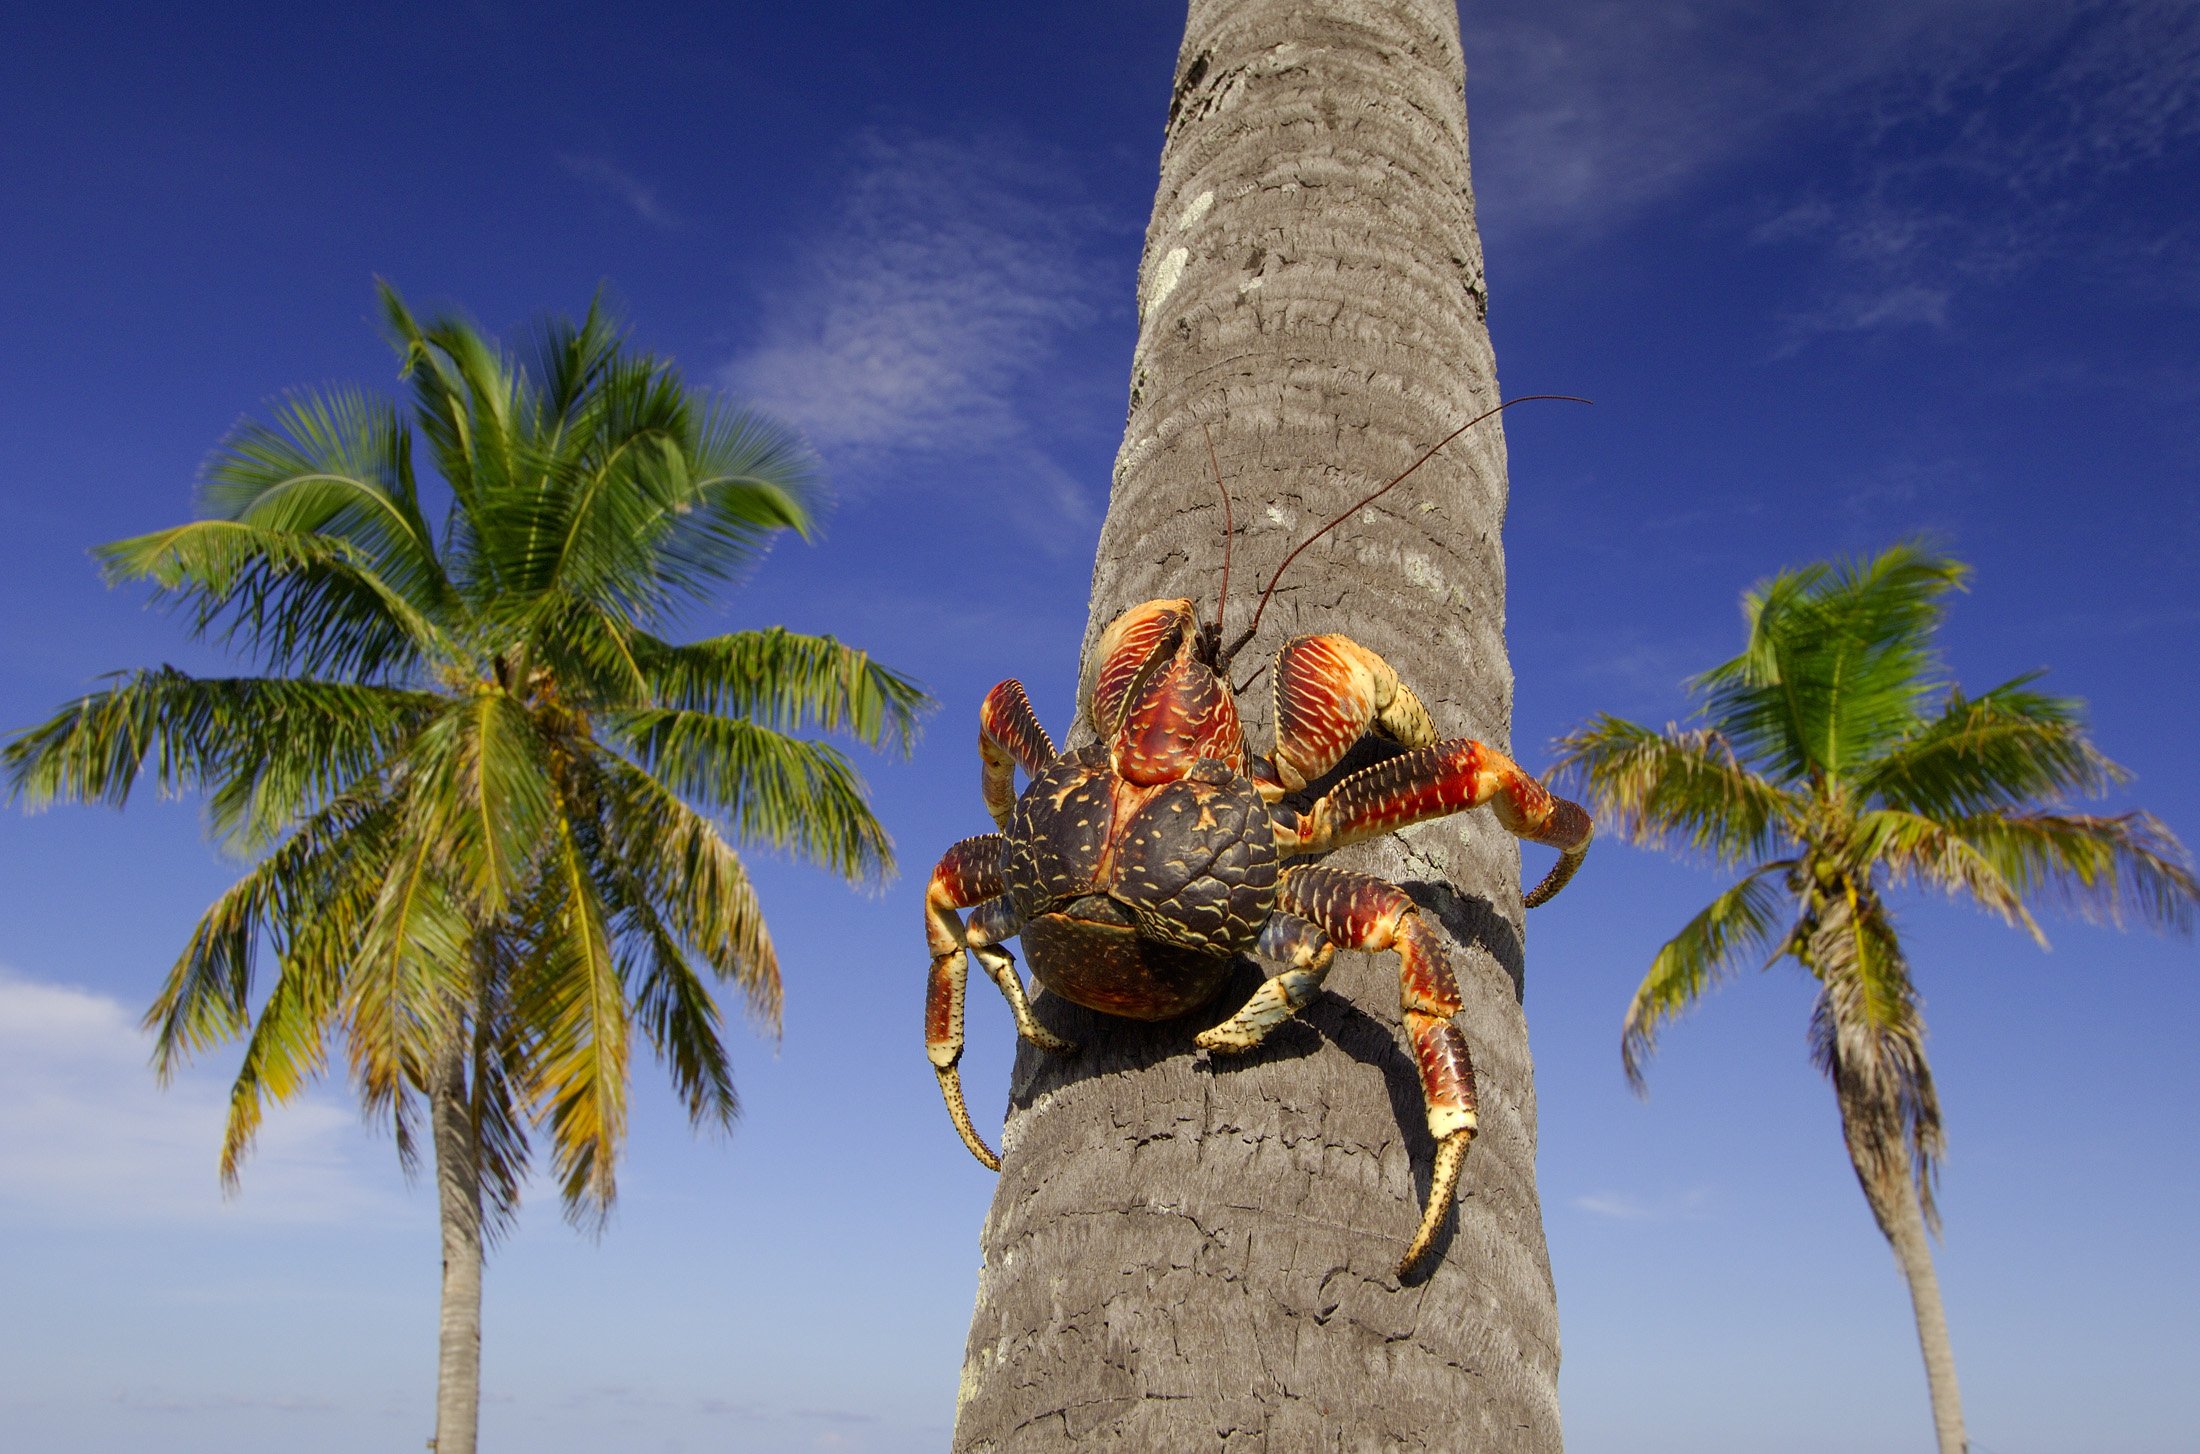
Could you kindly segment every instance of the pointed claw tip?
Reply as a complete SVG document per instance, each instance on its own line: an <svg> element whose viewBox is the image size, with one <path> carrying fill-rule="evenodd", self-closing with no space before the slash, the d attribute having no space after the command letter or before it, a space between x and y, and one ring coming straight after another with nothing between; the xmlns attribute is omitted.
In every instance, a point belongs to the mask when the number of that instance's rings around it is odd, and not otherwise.
<svg viewBox="0 0 2200 1454"><path fill-rule="evenodd" d="M1474 1132L1470 1127L1447 1135L1438 1144L1432 1171L1429 1194L1420 1225L1396 1268L1396 1275L1402 1282L1426 1256L1452 1207L1460 1175Z"/></svg>
<svg viewBox="0 0 2200 1454"><path fill-rule="evenodd" d="M1585 859L1586 854L1584 850L1563 854L1542 881L1524 895L1524 906L1528 908L1538 907L1552 899L1568 883Z"/></svg>

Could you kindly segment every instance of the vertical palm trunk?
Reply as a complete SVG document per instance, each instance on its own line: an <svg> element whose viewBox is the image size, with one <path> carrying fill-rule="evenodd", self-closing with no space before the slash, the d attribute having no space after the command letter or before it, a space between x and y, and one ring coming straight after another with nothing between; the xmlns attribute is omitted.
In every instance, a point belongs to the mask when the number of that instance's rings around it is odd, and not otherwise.
<svg viewBox="0 0 2200 1454"><path fill-rule="evenodd" d="M1020 1051L963 1380L954 1449L1027 1454L1093 1441L1117 1448L1558 1450L1556 1309L1533 1174L1536 1114L1523 1011L1519 854L1501 830L1474 814L1338 854L1334 861L1404 883L1446 935L1467 1005L1459 1018L1481 1074L1482 1127L1433 1270L1401 1287L1392 1270L1415 1226L1432 1155L1411 1057L1399 1038L1395 958L1341 955L1324 997L1246 1062L1210 1062L1190 1038L1243 1000L1249 968L1210 1010L1155 1027L1099 1018L1042 995L1039 1015L1086 1048L1074 1059ZM1130 413L1094 574L1092 628L1140 599L1188 595L1212 603L1222 564L1222 521L1201 427L1210 426L1239 521L1230 635L1249 622L1251 592L1295 544L1497 397L1467 166L1458 16L1450 0L1192 0L1142 267ZM1298 631L1345 630L1392 660L1428 703L1442 732L1508 741L1511 680L1503 643L1503 436L1487 424L1298 560L1236 672L1240 681ZM1254 743L1270 740L1268 687L1241 699Z"/></svg>
<svg viewBox="0 0 2200 1454"><path fill-rule="evenodd" d="M464 1047L456 1044L437 1066L428 1091L442 1239L442 1271L435 1449L438 1454L476 1454L480 1389L481 1301L484 1248L478 1133L468 1088Z"/></svg>
<svg viewBox="0 0 2200 1454"><path fill-rule="evenodd" d="M1866 1116L1842 1099L1843 1125L1855 1171L1874 1215L1908 1284L1925 1368L1939 1454L1966 1454L1968 1447L1952 1350L1931 1252L1929 1236L1914 1177L1906 1155L1874 1155L1861 1141L1859 1124Z"/></svg>

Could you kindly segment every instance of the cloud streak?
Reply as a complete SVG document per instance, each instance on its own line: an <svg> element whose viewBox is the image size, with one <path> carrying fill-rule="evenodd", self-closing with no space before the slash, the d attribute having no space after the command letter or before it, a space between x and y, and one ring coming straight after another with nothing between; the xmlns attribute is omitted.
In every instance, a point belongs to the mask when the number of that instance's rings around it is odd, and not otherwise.
<svg viewBox="0 0 2200 1454"><path fill-rule="evenodd" d="M1639 214L1766 159L1776 141L1807 161L1810 173L1777 178L1749 236L1765 246L1807 246L1825 259L1823 297L1784 320L1783 353L1827 334L1946 327L1962 290L2010 282L2051 261L2125 272L2137 285L2200 294L2200 232L2184 214L2148 218L2126 179L2187 149L2200 131L2200 7L2174 0L1892 0L1769 8L1742 0L1704 0L1679 8L1585 0L1555 8L1504 12L1469 29L1478 186L1493 233L1524 256L1550 256L1550 237L1602 238Z"/></svg>
<svg viewBox="0 0 2200 1454"><path fill-rule="evenodd" d="M1088 530L1097 513L1085 489L1050 456L1035 426L1037 396L1075 332L1095 319L1102 305L1102 286L1082 260L1085 210L1061 176L1002 142L870 135L859 140L827 222L798 240L796 255L764 298L757 337L720 372L728 390L799 425L855 491L907 464L970 466L1016 483L1000 495L1011 522L1041 536Z"/></svg>
<svg viewBox="0 0 2200 1454"><path fill-rule="evenodd" d="M558 163L568 174L623 204L642 221L659 230L672 231L682 225L682 219L661 201L655 188L601 153L560 154Z"/></svg>
<svg viewBox="0 0 2200 1454"><path fill-rule="evenodd" d="M225 1203L219 1189L215 1164L227 1109L218 1077L186 1073L162 1091L148 1068L151 1044L130 1011L109 997L0 971L0 1185L0 1218L41 1223L324 1224L395 1218L403 1207L386 1171L376 1175L364 1163L373 1148L360 1143L357 1116L336 1103L311 1097L270 1114L246 1174L244 1194Z"/></svg>
<svg viewBox="0 0 2200 1454"><path fill-rule="evenodd" d="M1695 1188L1683 1193L1653 1198L1622 1192L1604 1191L1573 1197L1570 1203L1575 1209L1606 1220L1637 1222L1699 1221L1708 1219L1712 1195L1709 1188Z"/></svg>

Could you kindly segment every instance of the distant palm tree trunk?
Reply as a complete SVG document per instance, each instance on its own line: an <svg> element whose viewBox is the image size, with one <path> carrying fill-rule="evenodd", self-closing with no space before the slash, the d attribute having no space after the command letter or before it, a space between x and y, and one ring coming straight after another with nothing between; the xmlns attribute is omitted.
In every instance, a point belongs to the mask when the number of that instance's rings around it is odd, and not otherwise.
<svg viewBox="0 0 2200 1454"><path fill-rule="evenodd" d="M481 1306L484 1253L482 1190L477 1130L466 1080L464 1046L455 1046L436 1068L428 1094L443 1248L435 1449L438 1454L476 1454L480 1390Z"/></svg>
<svg viewBox="0 0 2200 1454"><path fill-rule="evenodd" d="M1401 1448L1553 1454L1559 1449L1557 1319L1534 1177L1535 1105L1522 1002L1520 864L1512 838L1473 814L1338 853L1332 861L1403 882L1444 934L1467 1004L1458 1018L1480 1072L1482 1113L1452 1231L1439 1240L1431 1271L1401 1286L1392 1271L1416 1224L1432 1151L1411 1058L1399 1039L1396 959L1341 954L1325 995L1246 1062L1211 1063L1190 1037L1238 1006L1249 974L1206 1013L1152 1026L1097 1017L1041 995L1038 1014L1085 1047L1076 1058L1019 1052L952 1446L963 1454L1032 1454L1090 1444L1144 1450ZM1192 0L1141 271L1130 410L1094 575L1091 628L1144 598L1191 596L1212 610L1225 537L1201 425L1210 426L1239 524L1229 636L1250 622L1252 591L1297 543L1498 397L1468 173L1458 14L1450 0ZM1402 488L1300 557L1234 674L1242 680L1298 631L1346 631L1389 658L1428 704L1442 732L1507 742L1512 685L1503 639L1505 447L1494 421L1461 439ZM1268 686L1240 699L1256 746L1270 740Z"/></svg>
<svg viewBox="0 0 2200 1454"><path fill-rule="evenodd" d="M1908 1284L1924 1362L1939 1454L1967 1454L1968 1446L1954 1359L1918 1188L1907 1157L1873 1155L1861 1126L1869 1114L1840 1095L1845 1136L1859 1183Z"/></svg>

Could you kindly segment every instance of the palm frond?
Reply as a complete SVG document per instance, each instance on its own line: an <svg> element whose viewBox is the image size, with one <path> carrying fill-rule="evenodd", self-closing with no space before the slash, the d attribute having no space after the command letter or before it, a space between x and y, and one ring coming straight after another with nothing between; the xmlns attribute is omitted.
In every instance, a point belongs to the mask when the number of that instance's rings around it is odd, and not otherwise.
<svg viewBox="0 0 2200 1454"><path fill-rule="evenodd" d="M936 704L914 681L874 662L868 653L826 636L805 635L774 627L675 645L636 632L636 642L653 697L649 705L738 717L785 733L807 730L845 731L870 747L891 740L905 756L912 748L920 718Z"/></svg>
<svg viewBox="0 0 2200 1454"><path fill-rule="evenodd" d="M844 756L830 745L786 736L758 725L702 712L659 709L605 713L604 730L674 791L725 816L743 842L761 842L819 864L847 878L880 880L892 872L892 843L870 809L861 782Z"/></svg>
<svg viewBox="0 0 2200 1454"><path fill-rule="evenodd" d="M2096 749L2086 734L2082 702L2027 690L2031 676L2003 684L1973 699L1952 688L1938 718L1864 768L1857 780L1858 795L1943 820L2037 802L2099 795L2128 779L2128 774Z"/></svg>
<svg viewBox="0 0 2200 1454"><path fill-rule="evenodd" d="M640 894L668 924L683 946L703 960L721 978L742 988L752 1013L777 1033L782 1007L782 985L777 957L761 906L739 856L710 821L647 772L610 753L575 764L594 779L589 795L601 803L603 852L640 886Z"/></svg>
<svg viewBox="0 0 2200 1454"><path fill-rule="evenodd" d="M1762 963L1779 954L1793 898L1778 881L1795 869L1793 859L1762 864L1714 899L1660 949L1628 1008L1623 1027L1623 1065L1631 1085L1640 1093L1646 1088L1642 1067L1654 1049L1658 1027L1693 1004L1717 982L1735 974L1752 958Z"/></svg>
<svg viewBox="0 0 2200 1454"><path fill-rule="evenodd" d="M1804 961L1823 985L1809 1029L1813 1058L1834 1084L1853 1164L1875 1216L1890 1237L1891 1206L1899 1195L1914 1195L1930 1227L1940 1226L1934 1191L1945 1144L1941 1112L1924 1046L1925 1031L1917 999L1893 924L1876 898L1849 883L1828 899L1804 949Z"/></svg>
<svg viewBox="0 0 2200 1454"><path fill-rule="evenodd" d="M275 410L271 421L244 421L223 440L203 468L199 492L208 517L250 525L279 534L340 540L354 549L378 579L422 613L432 613L447 600L449 590L429 528L419 506L410 458L410 437L392 403L349 388L291 393Z"/></svg>
<svg viewBox="0 0 2200 1454"><path fill-rule="evenodd" d="M556 795L545 746L526 708L502 690L482 689L452 703L420 732L408 761L410 810L422 841L432 842L452 884L475 906L474 916L483 923L498 918L550 846Z"/></svg>
<svg viewBox="0 0 2200 1454"><path fill-rule="evenodd" d="M100 546L96 552L109 583L145 580L156 586L155 600L186 613L192 634L243 649L274 670L378 680L400 679L444 648L444 633L434 614L436 603L417 601L383 575L366 552L342 537L275 529L252 521L202 520Z"/></svg>
<svg viewBox="0 0 2200 1454"><path fill-rule="evenodd" d="M2121 927L2131 920L2159 929L2190 932L2200 900L2200 885L2190 853L2160 820L2140 810L2110 816L2040 810L1979 813L1952 821L1946 829L1997 869L2019 894L2060 907L2092 922Z"/></svg>
<svg viewBox="0 0 2200 1454"><path fill-rule="evenodd" d="M600 1228L616 1197L615 1162L625 1129L629 1041L626 994L603 901L566 817L559 817L555 849L545 865L534 961L520 973L514 996L516 1011L535 1029L541 1040L531 1098L550 1134L552 1160L568 1214L577 1224Z"/></svg>
<svg viewBox="0 0 2200 1454"><path fill-rule="evenodd" d="M468 1093L477 1165L480 1171L485 1235L493 1246L514 1228L532 1159L526 1098L539 1073L540 1040L533 1027L512 1007L512 987L524 961L528 937L518 926L508 923L501 932L494 931L478 936L472 1056Z"/></svg>
<svg viewBox="0 0 2200 1454"><path fill-rule="evenodd" d="M648 878L612 851L600 834L576 832L612 912L626 982L633 987L633 1017L638 1020L658 1057L666 1063L673 1086L697 1126L730 1127L739 1111L729 1060L721 1036L721 1019L713 995L693 970L681 939L663 918Z"/></svg>
<svg viewBox="0 0 2200 1454"><path fill-rule="evenodd" d="M225 1189L234 1191L268 1104L292 1100L326 1069L326 1039L337 1024L337 996L323 965L303 962L286 966L252 1027L241 1066L232 1086L220 1157L220 1173Z"/></svg>
<svg viewBox="0 0 2200 1454"><path fill-rule="evenodd" d="M1856 822L1858 853L1863 862L1884 867L1893 882L1902 886L1923 885L1956 897L1967 897L2010 924L2022 928L2044 949L2048 939L2030 913L2019 890L1995 859L1980 851L1959 829L1917 813L1879 808L1859 815Z"/></svg>
<svg viewBox="0 0 2200 1454"><path fill-rule="evenodd" d="M1791 840L1800 806L1793 794L1747 768L1717 732L1669 727L1662 733L1606 713L1556 742L1561 755L1553 770L1554 778L1578 782L1593 803L1598 823L1636 843L1706 854L1722 864L1734 864L1759 858Z"/></svg>
<svg viewBox="0 0 2200 1454"><path fill-rule="evenodd" d="M142 1021L154 1035L154 1068L164 1084L187 1057L242 1034L249 1023L256 957L264 941L271 941L278 958L296 962L305 976L339 974L356 942L361 898L371 903L387 862L390 830L397 819L394 804L367 794L341 796L298 827L291 836L214 902L201 918Z"/></svg>
<svg viewBox="0 0 2200 1454"><path fill-rule="evenodd" d="M1942 671L1933 640L1946 593L1964 585L1969 568L1914 541L1897 545L1870 560L1784 572L1755 587L1743 602L1750 635L1744 653L1695 679L1708 725L1735 742L1743 755L1783 783L1821 776L1841 777L1915 731L1921 701L1937 686Z"/></svg>
<svg viewBox="0 0 2200 1454"><path fill-rule="evenodd" d="M60 799L122 806L148 768L164 795L194 788L211 790L210 809L217 832L245 847L260 846L293 822L380 770L441 704L433 694L296 678L200 678L165 668L117 675L114 685L80 698L44 724L17 735L0 754L11 792L35 807Z"/></svg>
<svg viewBox="0 0 2200 1454"><path fill-rule="evenodd" d="M394 1113L402 1137L408 1092L424 1088L437 1050L461 1034L471 996L475 926L439 869L438 844L410 832L393 846L389 870L366 914L352 970L346 977L342 1014L354 1085L368 1114Z"/></svg>

